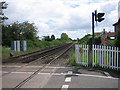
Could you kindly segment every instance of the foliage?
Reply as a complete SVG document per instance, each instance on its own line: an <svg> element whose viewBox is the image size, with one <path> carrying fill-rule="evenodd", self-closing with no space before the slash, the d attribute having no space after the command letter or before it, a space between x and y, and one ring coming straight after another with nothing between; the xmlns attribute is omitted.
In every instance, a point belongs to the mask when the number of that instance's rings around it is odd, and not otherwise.
<svg viewBox="0 0 120 90"><path fill-rule="evenodd" d="M96 37L94 38L95 42L95 45L100 45L101 43L101 37ZM90 50L92 50L92 38L90 38L87 40L87 44L90 45Z"/></svg>
<svg viewBox="0 0 120 90"><path fill-rule="evenodd" d="M62 33L61 35L61 39L57 39L59 40L63 43L68 43L72 41L72 39L68 37L69 36L65 33Z"/></svg>
<svg viewBox="0 0 120 90"><path fill-rule="evenodd" d="M51 40L55 40L55 36L53 35L51 35Z"/></svg>
<svg viewBox="0 0 120 90"><path fill-rule="evenodd" d="M101 44L101 37L96 37L94 38L95 42L95 45L97 45ZM89 38L87 41L88 46L89 45L92 45L92 38Z"/></svg>
<svg viewBox="0 0 120 90"><path fill-rule="evenodd" d="M37 32L37 28L35 27L33 23L32 24L27 22L20 23L16 22L11 25L2 26L2 36L3 40L2 45L10 46L11 42L11 41L16 40L25 40L23 39L28 40L35 40L39 38L36 36Z"/></svg>
<svg viewBox="0 0 120 90"><path fill-rule="evenodd" d="M2 45L10 46L11 42L12 40L13 42L13 36L11 32L11 27L8 31L9 26L3 26L2 29Z"/></svg>
<svg viewBox="0 0 120 90"><path fill-rule="evenodd" d="M89 35L85 35L83 38L79 39L80 38L77 39L80 44L87 44L88 39L92 37L92 35L88 34Z"/></svg>
<svg viewBox="0 0 120 90"><path fill-rule="evenodd" d="M44 36L43 41L50 41L55 40L55 36L53 35L50 36L52 37L48 36Z"/></svg>
<svg viewBox="0 0 120 90"><path fill-rule="evenodd" d="M51 40L50 36L44 36L44 41L51 41Z"/></svg>
<svg viewBox="0 0 120 90"><path fill-rule="evenodd" d="M117 48L118 46L120 50L120 27L117 31L116 36L115 45Z"/></svg>
<svg viewBox="0 0 120 90"><path fill-rule="evenodd" d="M30 52L42 49L50 47L59 45L64 44L61 40L56 40L48 41L34 40L36 41L28 40L27 41L27 51L25 52L22 51L20 52L13 51L9 48L11 47L6 46L8 47L4 46L2 46L2 54L3 58L8 58L11 51L12 52L13 52L15 57L15 55L20 55L21 54ZM67 43L67 42L68 41L64 42Z"/></svg>
<svg viewBox="0 0 120 90"><path fill-rule="evenodd" d="M3 49L3 58L9 57L9 53L12 52L16 53L13 55L17 55L21 54L21 52L17 52L13 51L10 50L11 42L11 41L18 40L26 40L27 42L27 51L28 53L30 49L30 52L35 50L38 49L38 50L50 47L59 45L71 42L73 40L69 39L69 38L67 34L66 33L62 33L61 36L61 38L56 40L55 41L55 36L53 35L50 36L52 37L48 36L44 36L44 40L43 41L39 40L37 36L36 37L37 32L37 28L35 27L33 23L32 24L27 22L20 23L16 22L10 25L2 26L3 29L2 32L3 43L2 41ZM24 51L23 53L25 53Z"/></svg>
<svg viewBox="0 0 120 90"><path fill-rule="evenodd" d="M63 43L59 40L54 40L50 43L53 43L53 45L61 45Z"/></svg>
<svg viewBox="0 0 120 90"><path fill-rule="evenodd" d="M61 40L69 40L69 38L67 34L66 33L62 33L61 36Z"/></svg>
<svg viewBox="0 0 120 90"><path fill-rule="evenodd" d="M77 66L75 58L75 52L73 53L69 53L68 55L69 61L67 63L68 65Z"/></svg>
<svg viewBox="0 0 120 90"><path fill-rule="evenodd" d="M107 45L110 46L115 46L115 40L110 40L109 38L108 43Z"/></svg>

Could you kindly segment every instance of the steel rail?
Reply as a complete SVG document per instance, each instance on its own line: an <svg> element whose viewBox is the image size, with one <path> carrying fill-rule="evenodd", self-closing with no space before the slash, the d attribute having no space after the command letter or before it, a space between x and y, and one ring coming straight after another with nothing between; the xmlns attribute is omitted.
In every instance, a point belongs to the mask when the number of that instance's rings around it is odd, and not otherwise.
<svg viewBox="0 0 120 90"><path fill-rule="evenodd" d="M28 64L23 65L19 68L16 70L12 70L15 71L16 71L20 69L33 63L40 60L43 61L42 59L45 59L53 55L57 52L60 50L58 49L63 50L61 48L65 49L63 48L67 45L68 45L70 44L65 44L65 46L63 47L59 47L59 48L55 50L56 49L52 50L51 51L51 52L46 54L46 55L41 56L41 57L29 62L26 63ZM2 75L3 76L10 74L12 72L9 72ZM47 62L49 62L48 60ZM53 51L54 51L54 52L53 53Z"/></svg>
<svg viewBox="0 0 120 90"><path fill-rule="evenodd" d="M50 52L48 51L53 50L61 47L67 44L62 44L64 45L55 46L44 49L32 52L20 55L12 57L12 58L7 59L3 59L2 62L4 63L9 62L13 61L11 62L16 61L17 58L17 60L21 59L25 59L36 56L37 54L41 54L46 52Z"/></svg>
<svg viewBox="0 0 120 90"><path fill-rule="evenodd" d="M47 66L48 66L54 62L55 60L59 58L66 52L75 44L73 42L69 47L68 46L66 50L63 50L65 51L52 60L47 64L46 64L42 66L44 67L40 68L31 75L17 85L11 90L16 90L20 88L21 87L31 79L36 75L43 69Z"/></svg>

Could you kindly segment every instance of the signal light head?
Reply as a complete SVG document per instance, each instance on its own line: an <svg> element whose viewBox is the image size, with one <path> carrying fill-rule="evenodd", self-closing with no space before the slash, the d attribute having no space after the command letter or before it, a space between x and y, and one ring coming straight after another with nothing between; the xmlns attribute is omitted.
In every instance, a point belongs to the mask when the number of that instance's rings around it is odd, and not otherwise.
<svg viewBox="0 0 120 90"><path fill-rule="evenodd" d="M95 21L96 21L100 22L104 20L103 15L104 17L105 13L98 13L98 15L96 10L95 13Z"/></svg>

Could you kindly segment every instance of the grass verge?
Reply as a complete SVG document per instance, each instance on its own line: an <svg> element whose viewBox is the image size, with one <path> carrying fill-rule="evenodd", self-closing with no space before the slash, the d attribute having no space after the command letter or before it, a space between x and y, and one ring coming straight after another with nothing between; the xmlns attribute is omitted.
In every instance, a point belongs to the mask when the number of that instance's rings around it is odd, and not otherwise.
<svg viewBox="0 0 120 90"><path fill-rule="evenodd" d="M76 62L75 58L76 60L75 56L75 52L72 52L68 53L69 62L68 60L67 65L74 66L79 66Z"/></svg>
<svg viewBox="0 0 120 90"><path fill-rule="evenodd" d="M6 59L10 57L10 52L14 53L13 54L13 56L15 56L27 53L35 51L42 49L37 47L33 48L28 48L27 51L21 51L19 52L11 50L11 48L10 47L2 46L2 59Z"/></svg>

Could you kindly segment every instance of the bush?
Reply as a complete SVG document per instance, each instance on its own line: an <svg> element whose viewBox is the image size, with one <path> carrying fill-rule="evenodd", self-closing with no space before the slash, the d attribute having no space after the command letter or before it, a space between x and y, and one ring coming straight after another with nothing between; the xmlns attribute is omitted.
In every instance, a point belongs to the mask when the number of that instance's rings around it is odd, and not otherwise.
<svg viewBox="0 0 120 90"><path fill-rule="evenodd" d="M101 37L95 37L94 41L95 39L95 45L100 45L101 43ZM92 48L92 38L89 38L87 42L88 45L90 45L90 51Z"/></svg>
<svg viewBox="0 0 120 90"><path fill-rule="evenodd" d="M34 42L31 40L27 40L27 47L34 47Z"/></svg>
<svg viewBox="0 0 120 90"><path fill-rule="evenodd" d="M62 44L62 42L58 40L53 40L52 42L54 46Z"/></svg>
<svg viewBox="0 0 120 90"><path fill-rule="evenodd" d="M34 40L27 40L27 51L23 52L25 51L18 52L11 50L11 48L7 46L2 46L3 50L2 48L2 54L3 58L7 58L11 55L9 55L11 51L12 52L14 53L14 56L19 55L25 53L36 51L41 49L48 48L53 46L57 46L63 44L67 43L68 41L64 41L64 43L63 42L62 40L56 40L48 41ZM69 42L70 42L71 41L69 41Z"/></svg>
<svg viewBox="0 0 120 90"><path fill-rule="evenodd" d="M116 36L115 45L117 48L118 46L120 50L120 27L117 31Z"/></svg>
<svg viewBox="0 0 120 90"><path fill-rule="evenodd" d="M115 40L108 40L108 44L106 45L111 46L115 46Z"/></svg>

